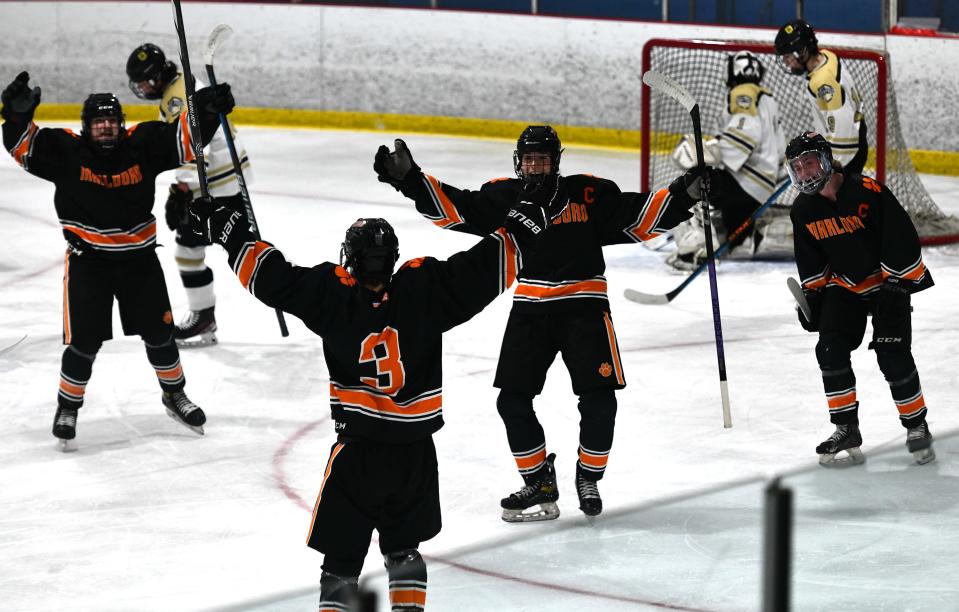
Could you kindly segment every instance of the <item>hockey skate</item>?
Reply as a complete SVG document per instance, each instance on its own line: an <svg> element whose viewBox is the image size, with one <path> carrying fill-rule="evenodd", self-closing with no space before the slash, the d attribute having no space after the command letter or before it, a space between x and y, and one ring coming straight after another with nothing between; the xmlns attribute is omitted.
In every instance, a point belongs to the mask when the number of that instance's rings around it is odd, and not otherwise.
<svg viewBox="0 0 959 612"><path fill-rule="evenodd" d="M58 407L55 416L52 432L55 437L58 438L58 444L61 451L68 452L76 449L72 442L76 435L76 427L78 408Z"/></svg>
<svg viewBox="0 0 959 612"><path fill-rule="evenodd" d="M200 435L204 434L203 426L206 421L205 414L202 409L191 401L182 390L174 392L164 392L162 398L163 403L169 416Z"/></svg>
<svg viewBox="0 0 959 612"><path fill-rule="evenodd" d="M932 447L933 437L929 431L927 423L924 419L918 426L907 429L907 435L906 444L908 451L912 453L916 461L919 465L923 465L932 461L935 459L935 453Z"/></svg>
<svg viewBox="0 0 959 612"><path fill-rule="evenodd" d="M214 306L197 311L189 311L176 327L174 335L177 346L184 348L194 348L214 345L218 342L215 333L217 329L214 313Z"/></svg>
<svg viewBox="0 0 959 612"><path fill-rule="evenodd" d="M532 522L557 519L560 513L556 502L559 496L553 464L555 459L555 454L551 453L546 459L546 464L532 477L528 480L526 485L518 491L501 500L501 507L503 508L502 519L507 522Z"/></svg>
<svg viewBox="0 0 959 612"><path fill-rule="evenodd" d="M837 424L835 432L826 440L816 447L816 451L819 455L819 464L827 467L843 467L861 464L866 460L860 449L862 440L858 424ZM836 455L842 451L846 451L846 456L837 459Z"/></svg>
<svg viewBox="0 0 959 612"><path fill-rule="evenodd" d="M576 487L580 505L580 510L590 519L600 514L603 508L602 500L598 490L597 482L584 478L581 474L577 472L576 479Z"/></svg>

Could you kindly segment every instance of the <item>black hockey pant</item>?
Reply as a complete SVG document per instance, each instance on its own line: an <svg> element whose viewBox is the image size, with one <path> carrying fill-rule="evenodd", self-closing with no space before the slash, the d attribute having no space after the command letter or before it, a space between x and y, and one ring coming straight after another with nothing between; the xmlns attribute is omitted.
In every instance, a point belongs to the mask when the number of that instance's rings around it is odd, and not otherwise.
<svg viewBox="0 0 959 612"><path fill-rule="evenodd" d="M835 424L858 423L858 401L856 397L856 380L851 365L850 355L861 343L865 333L867 314L871 308L869 301L839 287L830 287L824 290L819 340L816 347L816 355L820 366L831 422ZM878 364L888 384L902 424L906 428L915 427L924 420L927 412L918 373L911 351L911 315L902 320L894 321L873 317L873 339L868 347L875 350Z"/></svg>
<svg viewBox="0 0 959 612"><path fill-rule="evenodd" d="M589 480L598 481L603 477L613 439L617 405L614 389L600 389L582 393L579 397L578 407L581 415L577 471ZM500 391L497 402L497 408L506 428L508 441L520 474L528 481L544 466L547 454L544 432L535 414L532 395L505 391Z"/></svg>

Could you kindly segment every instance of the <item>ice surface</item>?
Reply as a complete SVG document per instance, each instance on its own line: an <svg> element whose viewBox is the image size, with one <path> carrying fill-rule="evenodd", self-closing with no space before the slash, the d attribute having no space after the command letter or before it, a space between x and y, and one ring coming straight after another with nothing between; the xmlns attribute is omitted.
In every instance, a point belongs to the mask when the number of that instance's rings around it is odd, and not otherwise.
<svg viewBox="0 0 959 612"><path fill-rule="evenodd" d="M723 430L707 278L701 277L669 306L639 306L621 298L624 287L665 292L683 280L662 263L665 256L637 245L606 249L613 312L629 387L619 394L617 433L606 477L600 484L607 511L589 528L577 507L573 480L579 416L564 367L555 364L537 405L550 450L558 454L562 518L542 525L503 524L497 500L520 485L496 408L492 379L510 301L507 296L447 336L445 346L445 427L437 435L445 529L421 548L429 560L431 610L490 610L747 610L758 609L762 488L777 471L812 468L784 481L796 494L795 610L957 610L957 441L937 441L938 462L916 467L904 448L904 434L873 354L861 348L854 355L867 465L838 473L817 468L813 449L830 431L811 335L799 328L784 280L796 272L792 263L722 263L719 280L734 428ZM7 241L0 263L0 350L28 337L0 357L0 492L0 608L14 610L315 610L321 558L303 542L333 435L321 341L290 316L290 338L280 338L273 312L244 292L215 248L207 257L216 275L220 345L181 353L190 395L209 415L203 438L166 417L153 372L138 338L119 338L103 345L78 420L77 452L60 454L50 433L61 357L62 241L48 183L26 174L5 155L0 161L0 215ZM263 235L301 265L336 259L345 228L358 217L383 216L395 224L403 258L448 255L473 243L473 237L437 229L371 171L375 147L403 135L247 128L241 130L256 172L252 195ZM935 436L956 428L959 267L954 246L924 252L937 286L914 299L915 354ZM419 166L452 185L475 188L489 178L511 175L512 142L413 135L406 139ZM638 189L638 154L570 146L563 157L564 173L588 172L614 180L625 190ZM186 302L172 257L173 237L161 227L159 251L177 318ZM958 179L923 177L939 204L959 212ZM374 541L364 570L385 600L381 561ZM159 180L157 213L161 208L168 175Z"/></svg>

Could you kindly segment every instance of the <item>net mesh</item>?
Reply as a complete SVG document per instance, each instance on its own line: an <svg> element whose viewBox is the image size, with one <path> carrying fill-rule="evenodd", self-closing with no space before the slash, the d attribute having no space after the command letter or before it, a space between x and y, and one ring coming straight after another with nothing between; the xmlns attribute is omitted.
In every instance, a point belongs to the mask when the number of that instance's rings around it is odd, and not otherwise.
<svg viewBox="0 0 959 612"><path fill-rule="evenodd" d="M959 242L959 220L942 212L919 179L902 136L895 95L888 72L888 57L878 52L829 47L842 59L842 68L853 76L863 98L863 113L868 126L869 154L863 173L878 178L890 188L911 216L924 243ZM779 106L784 133L788 139L813 127L812 112L804 91L806 79L784 73L777 65L773 47L750 42L720 41L653 41L647 43L648 64L644 68L658 71L670 77L686 88L699 104L704 136L721 132L721 110L726 101L726 55L746 48L758 56L766 69L762 85L771 90ZM649 135L648 158L644 157L644 175L649 177L644 189L655 189L668 185L678 171L670 156L683 134L692 132L689 114L674 100L650 90L648 107L643 110ZM791 185L776 200L774 208L788 208L798 193ZM878 142L877 127L880 112L885 122L885 143ZM880 78L885 82L885 104L880 103ZM880 167L884 168L884 176L878 177ZM783 171L782 180L788 180Z"/></svg>

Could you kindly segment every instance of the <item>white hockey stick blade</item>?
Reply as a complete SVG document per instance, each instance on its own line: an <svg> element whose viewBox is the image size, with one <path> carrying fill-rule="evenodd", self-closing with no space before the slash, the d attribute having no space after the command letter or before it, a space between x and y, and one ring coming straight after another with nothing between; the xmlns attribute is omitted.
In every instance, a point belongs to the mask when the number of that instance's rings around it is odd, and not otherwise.
<svg viewBox="0 0 959 612"><path fill-rule="evenodd" d="M674 99L678 102L685 108L687 112L691 112L696 102L692 95L683 87L670 78L663 74L649 69L642 77L643 82L649 87Z"/></svg>
<svg viewBox="0 0 959 612"><path fill-rule="evenodd" d="M233 31L227 24L218 24L211 32L207 40L203 55L204 59L206 65L213 65L213 58L219 47L232 35Z"/></svg>
<svg viewBox="0 0 959 612"><path fill-rule="evenodd" d="M812 321L812 314L811 309L806 299L803 291L798 281L792 277L788 277L786 282L788 288L800 309L804 317L807 322Z"/></svg>
<svg viewBox="0 0 959 612"><path fill-rule="evenodd" d="M642 304L659 305L668 304L670 300L668 296L663 294L657 295L649 294L631 289L626 289L623 294L628 300Z"/></svg>

